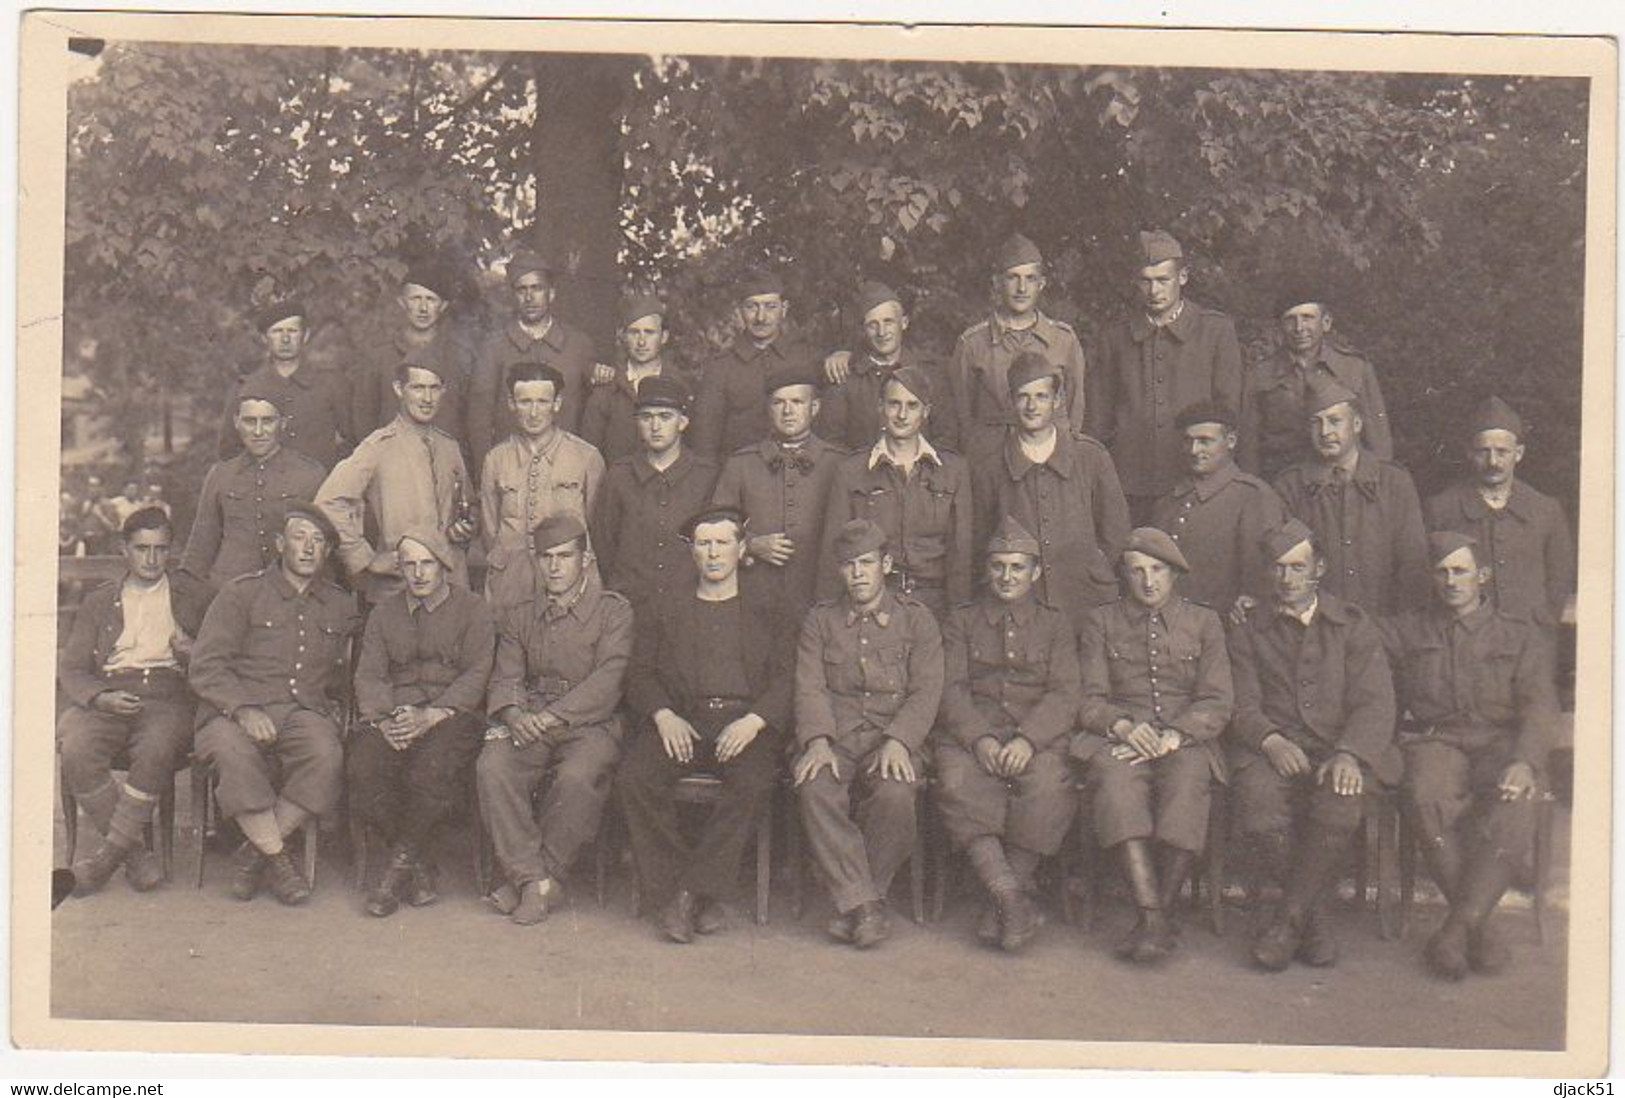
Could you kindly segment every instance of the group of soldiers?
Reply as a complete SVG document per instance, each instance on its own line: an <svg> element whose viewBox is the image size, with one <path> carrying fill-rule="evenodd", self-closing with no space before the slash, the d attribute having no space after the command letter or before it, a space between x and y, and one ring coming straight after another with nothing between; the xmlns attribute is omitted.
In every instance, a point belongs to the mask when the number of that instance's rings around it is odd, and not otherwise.
<svg viewBox="0 0 1625 1098"><path fill-rule="evenodd" d="M232 894L300 904L311 892L284 843L340 802L389 843L390 861L364 902L374 917L437 899L432 840L473 790L501 872L489 904L521 926L545 921L613 794L624 817L641 891L661 935L677 943L723 930L743 848L785 782L833 907L832 937L868 949L888 937L887 890L913 849L922 789L986 892L978 936L1013 952L1039 933L1036 874L1075 823L1119 863L1138 915L1118 954L1152 964L1178 948L1171 905L1207 842L1213 787L1228 784L1232 831L1258 882L1279 884L1281 901L1253 947L1262 968L1333 964L1338 951L1323 904L1345 866L1369 793L1397 788L1450 910L1426 957L1447 978L1502 968L1509 953L1490 918L1528 848L1556 722L1554 637L1574 580L1573 543L1560 505L1517 478L1525 427L1505 402L1488 397L1462 433L1475 475L1426 503L1397 463L1376 371L1329 341L1330 305L1312 290L1282 298L1280 352L1246 370L1230 319L1185 298L1187 260L1171 235L1143 232L1132 271L1140 308L1106 330L1088 362L1073 329L1041 312L1045 262L1030 240L1012 236L991 261L992 311L940 362L913 344L901 296L872 280L856 287L853 343L828 354L786 333L791 301L772 270L743 278L732 346L695 369L667 359L666 303L640 294L620 308L620 359L602 366L585 336L552 314L556 268L530 252L508 261L513 318L473 350L448 326L445 273L414 267L400 288L400 326L342 375L307 363L308 318L290 301L258 316L268 358L229 393L222 459L208 471L178 569L169 569L174 530L161 510L137 510L122 526L127 576L87 595L61 653L63 777L104 841L73 868L81 896L99 890L121 866L137 890L162 881L142 833L161 791L192 751L245 840L233 857ZM678 780L697 772L720 778L719 795L697 833L679 819Z"/></svg>

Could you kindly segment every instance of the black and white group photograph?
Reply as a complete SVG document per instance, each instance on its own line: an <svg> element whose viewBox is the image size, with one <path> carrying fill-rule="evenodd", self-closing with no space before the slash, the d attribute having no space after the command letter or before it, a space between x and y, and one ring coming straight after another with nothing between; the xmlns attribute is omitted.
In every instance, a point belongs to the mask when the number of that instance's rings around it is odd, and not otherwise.
<svg viewBox="0 0 1625 1098"><path fill-rule="evenodd" d="M1337 36L867 27L55 14L24 18L11 1039L22 1046L256 1052L345 1052L558 1058L576 1037L618 1037L591 1058L1533 1073L1605 1071L1609 994L1615 45L1589 40L1337 42Z"/></svg>

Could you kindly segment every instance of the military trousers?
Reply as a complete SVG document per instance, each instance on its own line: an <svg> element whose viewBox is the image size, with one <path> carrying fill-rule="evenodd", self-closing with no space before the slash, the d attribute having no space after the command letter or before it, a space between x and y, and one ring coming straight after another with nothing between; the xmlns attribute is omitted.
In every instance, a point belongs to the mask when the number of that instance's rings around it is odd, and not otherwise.
<svg viewBox="0 0 1625 1098"><path fill-rule="evenodd" d="M1437 843L1446 836L1466 841L1468 851L1489 850L1520 859L1527 857L1532 847L1536 822L1536 803L1531 799L1503 801L1499 792L1499 778L1511 761L1511 737L1500 737L1473 745L1441 738L1401 742L1406 764L1405 791L1406 808L1422 843Z"/></svg>
<svg viewBox="0 0 1625 1098"><path fill-rule="evenodd" d="M837 778L826 768L797 788L799 813L816 867L838 911L845 914L862 904L883 900L898 869L911 855L917 831L916 797L920 783L886 779L865 769L886 738L878 729L865 728L830 743L841 770Z"/></svg>
<svg viewBox="0 0 1625 1098"><path fill-rule="evenodd" d="M1086 780L1091 804L1092 820L1100 845L1108 848L1133 839L1152 839L1197 854L1204 848L1212 797L1213 761L1208 749L1199 745L1185 747L1150 761L1136 762L1114 758L1109 747L1096 751L1086 764Z"/></svg>
<svg viewBox="0 0 1625 1098"><path fill-rule="evenodd" d="M352 735L347 746L346 768L351 812L357 813L365 825L378 832L390 846L403 845L420 851L431 838L436 827L452 813L466 792L473 762L481 750L486 720L474 713L460 712L438 722L404 749L396 750L377 727L368 724Z"/></svg>
<svg viewBox="0 0 1625 1098"><path fill-rule="evenodd" d="M127 765L127 786L155 797L172 787L175 772L192 746L195 703L182 684L172 690L143 690L139 686L114 682L109 689L129 690L142 696L142 711L129 717L109 714L89 707L73 706L62 713L57 726L63 775L69 791L80 797L93 792L109 782L112 765L122 755Z"/></svg>
<svg viewBox="0 0 1625 1098"><path fill-rule="evenodd" d="M1239 837L1274 836L1289 843L1306 822L1314 822L1331 831L1352 835L1363 820L1364 796L1346 796L1334 792L1329 782L1316 784L1314 772L1330 755L1309 751L1311 771L1295 777L1282 777L1262 754L1250 751L1233 756L1229 783L1232 800L1232 829ZM1368 793L1380 787L1368 767L1361 765L1363 787Z"/></svg>
<svg viewBox="0 0 1625 1098"><path fill-rule="evenodd" d="M331 814L337 804L343 779L343 752L338 725L326 714L289 702L261 706L278 729L276 738L268 744L256 744L239 724L224 715L211 719L197 733L195 750L199 759L211 766L218 778L216 798L223 815L234 817L271 810L280 796L318 817Z"/></svg>
<svg viewBox="0 0 1625 1098"><path fill-rule="evenodd" d="M987 773L973 755L957 742L941 740L932 748L937 781L933 794L944 825L956 848L965 849L978 838L993 836L1012 846L1044 856L1056 854L1075 815L1077 799L1068 762L1062 754L1050 750L1035 753L1023 774L1007 779Z"/></svg>

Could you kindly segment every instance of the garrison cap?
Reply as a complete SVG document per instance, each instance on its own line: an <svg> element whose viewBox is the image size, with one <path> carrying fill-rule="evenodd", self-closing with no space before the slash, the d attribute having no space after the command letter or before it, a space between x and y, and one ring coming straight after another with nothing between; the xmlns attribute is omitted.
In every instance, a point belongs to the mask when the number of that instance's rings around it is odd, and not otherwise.
<svg viewBox="0 0 1625 1098"><path fill-rule="evenodd" d="M698 526L702 524L727 521L734 521L742 537L749 519L741 508L726 505L714 504L701 509L685 520L679 529L679 536L686 542L692 542Z"/></svg>
<svg viewBox="0 0 1625 1098"><path fill-rule="evenodd" d="M913 395L923 404L930 405L933 401L933 384L929 375L923 368L915 364L906 364L892 371L886 378L886 382L896 382Z"/></svg>
<svg viewBox="0 0 1625 1098"><path fill-rule="evenodd" d="M256 329L263 333L267 331L274 325L284 320L295 317L308 321L308 315L303 302L295 298L288 298L266 304L255 311L253 319Z"/></svg>
<svg viewBox="0 0 1625 1098"><path fill-rule="evenodd" d="M687 386L680 379L662 374L643 378L636 384L635 409L658 407L670 408L686 414L690 400L690 393Z"/></svg>
<svg viewBox="0 0 1625 1098"><path fill-rule="evenodd" d="M1238 427L1239 418L1233 407L1218 401L1208 400L1191 404L1179 412L1175 419L1176 429L1183 431L1187 428L1199 424L1215 423L1223 425L1233 430Z"/></svg>
<svg viewBox="0 0 1625 1098"><path fill-rule="evenodd" d="M901 307L901 298L890 286L876 280L867 280L860 284L855 299L856 312L859 319L866 319L871 312L886 303L896 303Z"/></svg>
<svg viewBox="0 0 1625 1098"><path fill-rule="evenodd" d="M437 361L433 355L422 354L412 351L405 355L399 364L401 369L418 369L432 373L443 382L452 380L447 375L444 363Z"/></svg>
<svg viewBox="0 0 1625 1098"><path fill-rule="evenodd" d="M868 519L854 518L844 523L833 542L834 559L840 564L870 552L885 551L888 539L886 532L882 527Z"/></svg>
<svg viewBox="0 0 1625 1098"><path fill-rule="evenodd" d="M1042 254L1034 242L1020 233L1014 233L999 246L995 253L993 266L996 272L1003 272L1019 266L1043 262Z"/></svg>
<svg viewBox="0 0 1625 1098"><path fill-rule="evenodd" d="M585 537L587 533L586 527L580 518L567 512L561 512L549 516L534 528L531 535L531 543L534 552L541 553L570 541Z"/></svg>
<svg viewBox="0 0 1625 1098"><path fill-rule="evenodd" d="M1166 532L1154 527L1139 527L1132 531L1121 553L1137 552L1150 556L1167 564L1183 573L1188 573L1191 567L1174 541Z"/></svg>
<svg viewBox="0 0 1625 1098"><path fill-rule="evenodd" d="M279 526L280 530L285 530L288 521L295 518L308 520L320 529L332 547L337 548L339 539L337 531L328 516L313 503L301 500L294 500L285 505Z"/></svg>
<svg viewBox="0 0 1625 1098"><path fill-rule="evenodd" d="M410 265L402 281L402 285L416 285L428 290L443 300L448 300L452 295L453 281L449 272L441 265L427 261L418 261Z"/></svg>
<svg viewBox="0 0 1625 1098"><path fill-rule="evenodd" d="M521 372L536 375L526 380L546 381L553 383L555 399L564 392L566 384L563 373L550 364L524 360L511 362L504 371L505 391L511 394L514 386L520 379Z"/></svg>
<svg viewBox="0 0 1625 1098"><path fill-rule="evenodd" d="M1456 531L1437 531L1428 535L1429 560L1431 565L1436 566L1449 556L1464 548L1472 548L1476 564L1478 560L1478 544L1475 538Z"/></svg>
<svg viewBox="0 0 1625 1098"><path fill-rule="evenodd" d="M640 319L650 316L665 316L666 306L655 294L643 293L624 298L621 302L618 312L618 325L623 329Z"/></svg>
<svg viewBox="0 0 1625 1098"><path fill-rule="evenodd" d="M505 273L506 282L511 286L526 275L533 273L543 273L551 283L556 273L556 267L554 263L534 250L522 250L514 255L508 262Z"/></svg>
<svg viewBox="0 0 1625 1098"><path fill-rule="evenodd" d="M1336 381L1326 378L1315 378L1308 387L1304 404L1306 414L1313 415L1341 403L1347 403L1358 409L1358 398L1356 394Z"/></svg>
<svg viewBox="0 0 1625 1098"><path fill-rule="evenodd" d="M771 295L785 296L786 291L785 284L777 272L766 268L754 267L744 272L737 285L736 299L741 301L753 297Z"/></svg>
<svg viewBox="0 0 1625 1098"><path fill-rule="evenodd" d="M1025 386L1037 380L1053 377L1059 380L1060 369L1039 352L1028 350L1019 353L1011 363L1007 373L1007 389L1013 395Z"/></svg>
<svg viewBox="0 0 1625 1098"><path fill-rule="evenodd" d="M1491 395L1479 404L1472 417L1472 433L1475 435L1483 431L1496 429L1508 431L1521 438L1524 432L1524 424L1519 415L1499 397Z"/></svg>
<svg viewBox="0 0 1625 1098"><path fill-rule="evenodd" d="M1279 294L1275 300L1275 315L1278 319L1289 311L1298 307L1313 304L1326 310L1328 300L1324 288L1312 285L1299 285L1290 287Z"/></svg>
<svg viewBox="0 0 1625 1098"><path fill-rule="evenodd" d="M1153 266L1169 260L1183 259L1184 255L1181 245L1173 236L1162 230L1139 231L1137 246L1137 254L1142 266Z"/></svg>
<svg viewBox="0 0 1625 1098"><path fill-rule="evenodd" d="M780 389L791 386L802 385L812 386L815 392L823 386L824 380L819 364L809 361L788 361L780 364L768 371L764 379L763 390L765 395L770 397Z"/></svg>
<svg viewBox="0 0 1625 1098"><path fill-rule="evenodd" d="M402 542L409 540L418 544L427 550L443 565L449 568L454 566L455 557L449 542L443 534L438 531L425 527L415 527L403 532L396 540L394 547L397 553Z"/></svg>
<svg viewBox="0 0 1625 1098"><path fill-rule="evenodd" d="M1287 553L1303 542L1313 541L1313 533L1307 525L1297 518L1291 518L1279 527L1266 533L1261 539L1261 545L1271 563L1277 561Z"/></svg>
<svg viewBox="0 0 1625 1098"><path fill-rule="evenodd" d="M986 548L986 555L990 556L996 553L1020 553L1028 555L1036 559L1042 555L1038 540L1012 516L1006 515L989 541Z"/></svg>

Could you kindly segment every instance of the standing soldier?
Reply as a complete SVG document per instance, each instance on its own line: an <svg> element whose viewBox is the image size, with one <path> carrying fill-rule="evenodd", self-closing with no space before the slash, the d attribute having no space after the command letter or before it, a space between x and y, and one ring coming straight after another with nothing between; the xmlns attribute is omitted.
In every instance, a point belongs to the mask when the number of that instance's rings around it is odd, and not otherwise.
<svg viewBox="0 0 1625 1098"><path fill-rule="evenodd" d="M1025 350L1040 354L1060 372L1064 422L1073 433L1083 433L1086 365L1083 350L1071 326L1046 316L1038 306L1047 281L1042 254L1031 240L1015 233L996 251L991 279L995 305L990 316L960 334L949 367L949 392L944 402L946 418L941 437L974 461L999 444L1005 428L1016 421L1006 378L1014 358Z"/></svg>
<svg viewBox="0 0 1625 1098"><path fill-rule="evenodd" d="M444 389L443 379L431 368L405 362L398 367L394 389L399 413L391 424L372 433L325 478L315 501L337 531L339 556L347 572L371 604L378 604L404 587L392 548L376 548L365 539L366 529L376 527L379 547L393 547L407 530L434 530L454 544L450 581L466 589L468 578L463 546L474 536L471 505L458 503L472 498L462 454L455 440L432 424Z"/></svg>
<svg viewBox="0 0 1625 1098"><path fill-rule="evenodd" d="M1043 572L1038 541L1015 520L1006 517L986 548L987 592L974 603L954 609L944 629L945 687L933 756L938 776L936 801L953 844L965 852L991 900L978 925L978 937L1013 952L1022 949L1037 932L1038 920L1032 897L1038 860L1059 851L1077 805L1066 754L1080 693L1079 663L1073 628L1061 612L1039 600L1034 585Z"/></svg>
<svg viewBox="0 0 1625 1098"><path fill-rule="evenodd" d="M557 424L567 384L557 369L541 363L520 361L509 367L505 378L508 405L518 429L487 453L480 478L481 532L487 551L486 596L497 606L513 605L530 597L535 585L529 534L541 521L555 514L572 514L585 525L604 477L604 460L593 446Z"/></svg>
<svg viewBox="0 0 1625 1098"><path fill-rule="evenodd" d="M745 517L734 508L711 506L683 524L699 578L640 623L626 689L627 706L638 725L617 781L642 892L666 938L681 943L721 930L726 920L721 901L733 891L744 846L770 807L791 715L793 664L785 614L767 577L739 570L745 543ZM720 796L692 844L684 837L674 793L679 778L695 771L721 777Z"/></svg>
<svg viewBox="0 0 1625 1098"><path fill-rule="evenodd" d="M640 294L624 300L620 310L620 341L625 361L608 384L596 385L586 397L581 423L580 435L599 450L606 463L638 453L641 445L634 416L638 389L643 381L652 377L685 378L684 365L666 354L669 333L666 327L666 305L653 294Z"/></svg>
<svg viewBox="0 0 1625 1098"><path fill-rule="evenodd" d="M498 610L498 650L486 705L500 724L489 731L475 768L482 817L507 880L489 898L493 906L521 926L539 924L562 901L563 879L582 847L595 837L619 752L623 728L616 714L633 642L633 612L624 597L602 589L592 570L584 525L574 515L558 514L543 521L531 534L541 583L533 598ZM537 815L532 798L543 781L549 781Z"/></svg>
<svg viewBox="0 0 1625 1098"><path fill-rule="evenodd" d="M321 368L305 360L304 353L311 334L303 305L290 299L265 307L256 314L256 323L267 349L267 361L234 384L227 396L219 438L219 457L233 457L243 446L235 423L242 393L252 392L274 403L282 415L282 444L315 460L325 470L330 470L354 440L350 433L349 382L331 370Z"/></svg>
<svg viewBox="0 0 1625 1098"><path fill-rule="evenodd" d="M641 452L617 459L608 469L591 525L592 543L601 558L605 585L627 597L637 611L651 610L667 597L685 592L692 564L689 549L680 536L681 524L709 501L719 473L716 461L694 453L684 444L690 393L680 380L663 376L645 379L638 388L635 420L641 444Z"/></svg>
<svg viewBox="0 0 1625 1098"><path fill-rule="evenodd" d="M378 606L367 620L355 677L356 702L361 724L349 738L347 764L351 811L382 835L392 851L388 868L365 902L367 913L380 918L394 913L401 897L416 907L435 902L434 877L424 859L431 839L464 794L486 725L480 710L494 655L495 630L488 604L466 589L449 585L447 577L455 553L438 532L418 531L403 535L395 544L396 558L407 588Z"/></svg>
<svg viewBox="0 0 1625 1098"><path fill-rule="evenodd" d="M1160 962L1176 947L1176 936L1167 912L1206 842L1212 782L1224 773L1216 742L1233 712L1233 690L1223 625L1216 613L1176 595L1176 576L1189 575L1189 565L1167 533L1154 528L1134 529L1120 559L1129 596L1093 612L1082 634L1083 698L1073 752L1086 769L1095 832L1102 847L1117 849L1138 911L1136 926L1116 952L1136 964Z"/></svg>
<svg viewBox="0 0 1625 1098"><path fill-rule="evenodd" d="M1112 563L1130 533L1129 513L1111 456L1098 442L1056 423L1063 391L1060 375L1049 361L1034 352L1023 352L1012 362L1007 378L1018 422L1007 429L1001 446L974 465L972 475L976 516L974 544L983 546L1003 517L1011 516L1036 535L1045 564L1039 582L1039 598L1065 612L1076 630L1081 629L1090 608L1113 601L1118 593Z"/></svg>
<svg viewBox="0 0 1625 1098"><path fill-rule="evenodd" d="M1410 719L1399 740L1405 757L1405 801L1428 867L1450 905L1447 919L1426 947L1429 965L1444 978L1460 979L1468 969L1487 974L1501 971L1509 962L1508 948L1491 926L1491 917L1535 837L1535 797L1545 772L1557 719L1557 706L1546 641L1532 622L1496 609L1485 596L1488 571L1479 563L1474 539L1455 532L1439 532L1429 538L1434 598L1431 605L1389 620L1386 631L1401 706Z"/></svg>
<svg viewBox="0 0 1625 1098"><path fill-rule="evenodd" d="M455 285L449 272L432 263L418 262L409 267L395 302L402 313L386 331L369 333L372 338L358 340L359 361L352 379L352 438L361 439L392 421L398 408L393 388L397 366L404 360L432 366L445 382L445 391L433 423L467 448L466 411L475 353L452 323L444 319Z"/></svg>
<svg viewBox="0 0 1625 1098"><path fill-rule="evenodd" d="M1263 536L1285 522L1285 508L1276 492L1262 480L1240 470L1235 461L1238 416L1231 408L1212 402L1200 402L1183 409L1175 420L1184 440L1187 473L1152 508L1152 525L1169 533L1191 564L1191 572L1181 580L1181 595L1227 616L1239 607L1243 615L1267 596L1271 586L1269 563L1261 558L1258 547Z"/></svg>
<svg viewBox="0 0 1625 1098"><path fill-rule="evenodd" d="M132 513L121 532L126 575L87 593L74 617L73 627L58 657L58 680L69 705L57 722L63 782L104 839L97 851L73 865L76 895L86 895L102 887L122 863L131 886L141 892L157 887L163 875L142 835L164 790L170 788L191 744L195 702L186 687L184 665L212 593L208 586L183 573L171 576L167 571L172 535L169 518L154 508ZM128 758L126 781L115 782L111 767L120 754Z"/></svg>
<svg viewBox="0 0 1625 1098"><path fill-rule="evenodd" d="M1492 395L1474 413L1469 453L1475 476L1457 483L1427 501L1426 518L1430 530L1453 530L1475 538L1486 575L1484 594L1492 606L1505 613L1526 617L1549 630L1562 619L1565 606L1574 593L1576 576L1574 541L1561 503L1516 478L1516 470L1525 453L1523 420L1503 401Z"/></svg>
<svg viewBox="0 0 1625 1098"><path fill-rule="evenodd" d="M818 579L823 598L838 592L843 578L834 544L847 520L866 518L884 530L893 551L885 582L899 593L918 599L938 616L971 597L972 497L969 470L964 459L946 450L938 451L923 435L932 410L933 390L929 376L918 365L896 369L882 387L884 432L871 448L846 456L839 465L831 488L823 529L824 542Z"/></svg>
<svg viewBox="0 0 1625 1098"><path fill-rule="evenodd" d="M937 713L944 684L942 641L935 619L923 604L889 590L884 579L891 566L886 532L874 522L859 517L843 524L832 544L831 557L846 589L842 598L817 604L803 623L797 650L795 708L798 754L793 769L802 822L815 862L838 912L829 934L860 949L873 948L890 935L883 902L895 874L912 851L916 830L917 762Z"/></svg>
<svg viewBox="0 0 1625 1098"><path fill-rule="evenodd" d="M821 428L824 438L847 451L870 446L882 431L881 392L885 381L898 366L916 365L932 376L940 376L942 366L905 341L910 320L897 293L884 283L868 280L859 286L854 308L861 325L860 346L855 350L839 350L826 357L824 367L829 386L822 397Z"/></svg>
<svg viewBox="0 0 1625 1098"><path fill-rule="evenodd" d="M1290 514L1302 520L1315 534L1326 568L1322 588L1376 616L1392 615L1425 596L1427 570L1425 536L1420 502L1409 474L1401 466L1378 458L1358 444L1364 420L1357 397L1338 383L1326 381L1312 384L1305 404L1315 456L1288 469L1273 485Z"/></svg>
<svg viewBox="0 0 1625 1098"><path fill-rule="evenodd" d="M775 272L757 270L747 273L739 285L735 317L738 330L730 348L703 365L695 406L692 445L700 454L719 460L769 435L769 425L761 394L767 375L785 364L804 364L812 359L808 347L784 334L791 306L782 281Z"/></svg>
<svg viewBox="0 0 1625 1098"><path fill-rule="evenodd" d="M205 474L193 526L181 557L180 571L218 586L235 577L267 568L275 561L274 534L284 508L292 501L312 501L327 472L313 460L281 445L283 419L275 402L250 390L238 394L234 425L243 446L242 454L214 463Z"/></svg>
<svg viewBox="0 0 1625 1098"><path fill-rule="evenodd" d="M1189 271L1180 243L1164 231L1140 232L1134 280L1140 309L1105 329L1090 380L1088 403L1090 432L1108 446L1119 470L1135 522L1148 522L1153 502L1170 489L1186 468L1182 437L1174 419L1180 410L1198 401L1217 401L1235 408L1242 396L1242 359L1234 325L1228 316L1183 297Z"/></svg>
<svg viewBox="0 0 1625 1098"><path fill-rule="evenodd" d="M754 571L766 571L787 610L796 617L793 628L814 600L824 519L831 486L844 453L812 432L820 413L819 376L815 363L789 363L770 373L764 385L772 433L768 438L734 453L725 464L713 495L713 502L738 509L748 516L752 528L746 543Z"/></svg>
<svg viewBox="0 0 1625 1098"><path fill-rule="evenodd" d="M1392 680L1377 628L1361 608L1319 588L1328 567L1311 530L1295 518L1264 538L1263 548L1275 571L1271 602L1229 633L1235 688L1235 715L1228 734L1234 832L1267 874L1283 882L1283 904L1255 944L1252 957L1266 970L1284 970L1295 958L1315 967L1336 964L1337 946L1321 904L1340 873L1363 815L1363 794L1376 783L1393 787L1401 777L1402 761L1393 741L1396 713Z"/></svg>
<svg viewBox="0 0 1625 1098"><path fill-rule="evenodd" d="M287 853L283 841L309 819L333 812L342 786L341 693L346 687L349 642L360 621L352 596L320 575L336 535L325 515L312 504L289 504L276 542L279 560L275 567L227 582L212 604L198 634L190 670L190 683L201 702L195 752L217 777L217 800L222 815L235 821L247 839L234 855L231 893L244 902L253 898L267 872L271 891L285 905L303 904L310 896L310 887Z"/></svg>
<svg viewBox="0 0 1625 1098"><path fill-rule="evenodd" d="M1312 384L1333 381L1354 394L1362 411L1362 440L1366 449L1381 460L1393 460L1393 441L1383 397L1373 366L1363 358L1326 341L1333 323L1330 308L1319 290L1293 290L1278 299L1275 314L1279 319L1284 342L1274 355L1249 371L1240 406L1240 464L1270 482L1293 465L1313 457L1314 447L1303 435L1302 424L1311 411L1306 406Z"/></svg>

